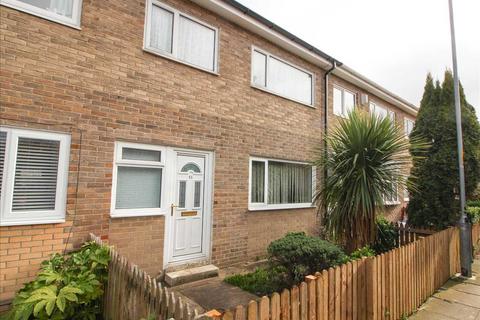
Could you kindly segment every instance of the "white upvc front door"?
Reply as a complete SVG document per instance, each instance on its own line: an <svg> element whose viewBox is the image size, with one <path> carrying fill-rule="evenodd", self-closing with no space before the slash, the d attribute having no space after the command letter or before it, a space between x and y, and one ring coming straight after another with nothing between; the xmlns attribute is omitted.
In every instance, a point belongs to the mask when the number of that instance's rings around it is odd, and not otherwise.
<svg viewBox="0 0 480 320"><path fill-rule="evenodd" d="M169 153L170 164L169 168L174 168L174 172L170 171L170 211L166 223L166 250L164 266L188 263L209 258L210 244L210 231L212 207L211 203L212 197L212 153L178 149L172 149Z"/></svg>

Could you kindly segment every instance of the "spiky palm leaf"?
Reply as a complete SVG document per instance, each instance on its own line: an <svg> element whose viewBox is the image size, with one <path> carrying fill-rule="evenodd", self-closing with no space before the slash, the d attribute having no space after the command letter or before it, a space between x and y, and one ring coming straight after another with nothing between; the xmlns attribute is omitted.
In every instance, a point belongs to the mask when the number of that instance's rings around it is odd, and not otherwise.
<svg viewBox="0 0 480 320"><path fill-rule="evenodd" d="M413 141L406 139L401 128L393 124L388 117L383 119L362 111L356 110L345 119L340 120L338 124L326 138L328 146L327 152L320 151L314 165L322 166L328 170L328 174L323 186L314 197L319 209L328 208L324 214L324 223L327 233L336 241L345 245L349 252L373 242L375 238L375 219L385 202L385 195L402 190L407 181L411 158L409 150L413 143L416 148L426 148L426 145L418 141Z"/></svg>

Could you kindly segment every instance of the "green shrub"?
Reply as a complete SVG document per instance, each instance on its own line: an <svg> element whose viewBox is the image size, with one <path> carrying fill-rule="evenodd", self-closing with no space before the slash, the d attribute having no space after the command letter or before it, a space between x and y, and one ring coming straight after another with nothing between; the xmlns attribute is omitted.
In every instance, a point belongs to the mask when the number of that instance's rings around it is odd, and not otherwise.
<svg viewBox="0 0 480 320"><path fill-rule="evenodd" d="M467 206L466 209L466 213L472 224L473 223L479 223L480 221L480 206Z"/></svg>
<svg viewBox="0 0 480 320"><path fill-rule="evenodd" d="M279 266L283 267L286 273L286 281L290 284L298 283L303 280L305 276L345 262L347 258L344 252L337 246L329 242L313 236L308 236L302 231L297 233L288 233L285 237L271 242L268 247L269 261L272 266Z"/></svg>
<svg viewBox="0 0 480 320"><path fill-rule="evenodd" d="M253 272L245 274L238 274L226 277L224 280L225 282L238 287L244 290L259 296L269 295L274 292L278 292L287 287L284 277L285 273L283 269L279 267L270 268L258 268Z"/></svg>
<svg viewBox="0 0 480 320"><path fill-rule="evenodd" d="M371 248L378 254L386 252L395 248L397 244L395 244L397 240L399 235L398 231L394 225L383 217L378 217L376 221L376 226L377 230L376 239Z"/></svg>
<svg viewBox="0 0 480 320"><path fill-rule="evenodd" d="M375 256L376 254L375 250L373 250L370 246L366 246L362 248L360 248L351 253L349 257L349 260L355 260L360 259L364 257L368 257Z"/></svg>
<svg viewBox="0 0 480 320"><path fill-rule="evenodd" d="M468 207L480 207L480 200L468 200L470 201L466 201L468 202L466 203Z"/></svg>
<svg viewBox="0 0 480 320"><path fill-rule="evenodd" d="M33 281L27 284L17 294L12 303L12 309L1 319L16 320L39 319L79 319L94 320L101 312L101 300L104 285L107 279L107 269L110 258L108 247L99 245L93 242L88 242L79 250L65 257L59 254L53 255L51 259L43 262L38 277Z"/></svg>

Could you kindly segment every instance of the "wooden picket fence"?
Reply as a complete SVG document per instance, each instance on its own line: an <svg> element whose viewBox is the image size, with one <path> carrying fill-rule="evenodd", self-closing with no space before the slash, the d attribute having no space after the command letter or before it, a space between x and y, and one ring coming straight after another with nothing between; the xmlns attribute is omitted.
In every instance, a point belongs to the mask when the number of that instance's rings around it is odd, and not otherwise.
<svg viewBox="0 0 480 320"><path fill-rule="evenodd" d="M161 286L157 281L135 265L129 262L115 250L110 247L110 254L111 260L109 265L108 278L108 282L106 286L104 296L103 317L107 320L122 320L161 319L163 320L173 318L177 320L192 320L200 317L199 311L192 307L167 288ZM98 237L90 233L90 239L101 245L105 244Z"/></svg>
<svg viewBox="0 0 480 320"><path fill-rule="evenodd" d="M477 254L480 254L480 223L478 223L473 225L472 226L472 241L474 249Z"/></svg>
<svg viewBox="0 0 480 320"><path fill-rule="evenodd" d="M460 271L459 244L459 228L450 228L424 237L418 237L405 245L378 256L361 259L306 277L305 281L294 287L250 303L245 306L241 305L232 310L226 311L222 316L222 320L360 320L400 319L412 313L430 296L452 276ZM480 235L480 227L476 225L475 229L477 240Z"/></svg>

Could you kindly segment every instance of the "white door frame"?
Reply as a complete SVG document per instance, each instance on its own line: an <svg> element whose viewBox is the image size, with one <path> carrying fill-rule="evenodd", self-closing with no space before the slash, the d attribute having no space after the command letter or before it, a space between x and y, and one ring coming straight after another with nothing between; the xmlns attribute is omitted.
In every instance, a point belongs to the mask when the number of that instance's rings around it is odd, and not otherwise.
<svg viewBox="0 0 480 320"><path fill-rule="evenodd" d="M164 269L170 266L173 266L190 263L209 260L212 246L211 239L212 232L213 194L213 180L214 152L180 148L168 148L166 160L166 180L171 182L165 186L165 195L167 211L165 217L164 244L163 267ZM204 172L205 176L204 199L203 227L202 238L202 252L175 258L173 257L174 227L174 220L171 214L171 204L175 203L176 189L177 154L193 156L200 156L205 158L205 167Z"/></svg>

